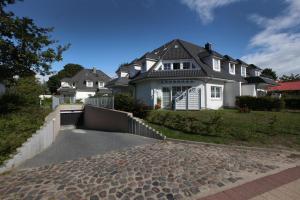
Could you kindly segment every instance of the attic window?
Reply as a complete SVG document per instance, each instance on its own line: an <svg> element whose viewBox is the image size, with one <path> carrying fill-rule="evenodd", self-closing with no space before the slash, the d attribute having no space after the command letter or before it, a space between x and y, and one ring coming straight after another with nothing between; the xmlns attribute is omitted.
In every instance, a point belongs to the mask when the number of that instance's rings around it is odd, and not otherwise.
<svg viewBox="0 0 300 200"><path fill-rule="evenodd" d="M174 48L178 48L180 46L176 45L175 44Z"/></svg>
<svg viewBox="0 0 300 200"><path fill-rule="evenodd" d="M157 51L153 54L157 55L159 52Z"/></svg>
<svg viewBox="0 0 300 200"><path fill-rule="evenodd" d="M213 58L213 70L217 71L221 71L221 63L219 59Z"/></svg>
<svg viewBox="0 0 300 200"><path fill-rule="evenodd" d="M164 51L168 49L166 48L164 48Z"/></svg>
<svg viewBox="0 0 300 200"><path fill-rule="evenodd" d="M93 87L93 82L91 81L86 81L86 87Z"/></svg>

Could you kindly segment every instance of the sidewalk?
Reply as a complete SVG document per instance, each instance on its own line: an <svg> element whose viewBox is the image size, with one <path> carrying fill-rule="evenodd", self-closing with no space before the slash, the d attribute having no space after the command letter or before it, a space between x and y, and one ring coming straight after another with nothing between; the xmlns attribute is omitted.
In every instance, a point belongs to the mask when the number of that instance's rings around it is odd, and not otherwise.
<svg viewBox="0 0 300 200"><path fill-rule="evenodd" d="M228 190L206 197L199 199L200 200L249 200L247 199L254 200L300 200L300 166L296 166L298 167L291 168L283 171L276 174L271 175L249 182Z"/></svg>

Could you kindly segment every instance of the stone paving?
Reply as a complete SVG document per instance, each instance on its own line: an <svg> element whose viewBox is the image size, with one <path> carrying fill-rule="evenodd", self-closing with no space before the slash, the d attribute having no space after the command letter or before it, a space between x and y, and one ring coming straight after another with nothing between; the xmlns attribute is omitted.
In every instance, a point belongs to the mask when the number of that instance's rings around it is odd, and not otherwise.
<svg viewBox="0 0 300 200"><path fill-rule="evenodd" d="M252 178L258 176L262 176L267 173L277 169L294 165L299 161L299 157L290 155L289 153L277 153L261 151L244 150L231 148L168 142L158 142L154 144L129 148L125 150L112 152L92 157L36 168L17 171L8 174L0 175L0 199L75 199L73 200L88 199L94 200L101 199L106 199L110 200L119 199L149 200L156 199L196 199L204 193L208 191L229 186Z"/></svg>

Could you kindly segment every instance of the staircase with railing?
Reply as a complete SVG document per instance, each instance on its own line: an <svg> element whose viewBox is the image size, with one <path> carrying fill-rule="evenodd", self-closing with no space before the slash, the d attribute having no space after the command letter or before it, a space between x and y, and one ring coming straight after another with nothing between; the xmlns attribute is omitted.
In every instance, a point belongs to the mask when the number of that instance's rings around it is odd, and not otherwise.
<svg viewBox="0 0 300 200"><path fill-rule="evenodd" d="M201 89L197 87L192 87L185 91L177 97L175 98L175 102L174 109L177 110L200 110L201 108Z"/></svg>

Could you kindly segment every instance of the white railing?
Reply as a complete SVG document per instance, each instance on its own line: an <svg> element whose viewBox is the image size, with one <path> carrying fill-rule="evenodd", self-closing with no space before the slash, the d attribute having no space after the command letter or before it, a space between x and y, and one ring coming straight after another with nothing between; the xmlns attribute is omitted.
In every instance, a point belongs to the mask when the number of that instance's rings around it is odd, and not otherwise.
<svg viewBox="0 0 300 200"><path fill-rule="evenodd" d="M192 87L185 91L177 97L175 99L175 107L174 105L175 110L199 110L201 107L201 92L200 88L194 87Z"/></svg>
<svg viewBox="0 0 300 200"><path fill-rule="evenodd" d="M86 105L90 105L102 108L114 109L114 97L92 97L85 99L85 103Z"/></svg>

